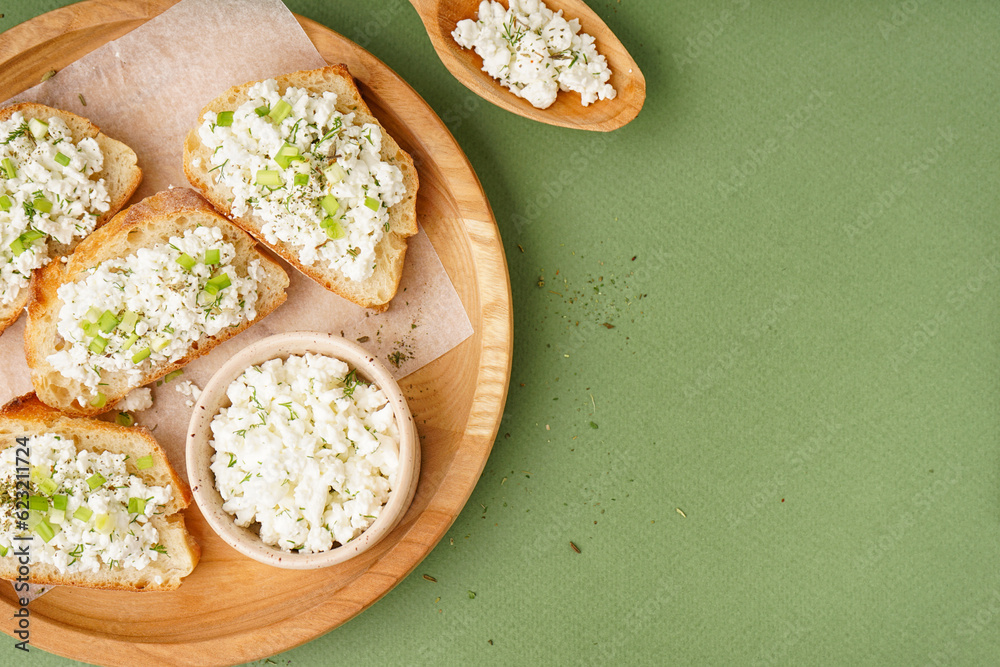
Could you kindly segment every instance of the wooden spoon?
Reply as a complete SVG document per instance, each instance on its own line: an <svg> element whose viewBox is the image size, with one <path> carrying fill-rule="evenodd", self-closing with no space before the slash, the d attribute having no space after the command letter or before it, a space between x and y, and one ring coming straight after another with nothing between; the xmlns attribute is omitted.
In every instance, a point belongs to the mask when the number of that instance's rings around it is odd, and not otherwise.
<svg viewBox="0 0 1000 667"><path fill-rule="evenodd" d="M482 70L482 59L471 49L464 49L451 37L458 21L478 17L479 0L410 0L423 22L435 49L446 68L461 82L478 95L497 106L531 119L558 126L597 131L611 131L623 126L636 117L645 101L645 80L639 68L626 49L596 13L580 0L545 0L546 7L554 11L562 9L567 19L579 18L582 31L595 37L598 52L606 57L612 72L610 82L617 92L615 99L597 101L586 107L582 106L579 94L561 91L552 105L545 109L538 109L526 100L515 95Z"/></svg>

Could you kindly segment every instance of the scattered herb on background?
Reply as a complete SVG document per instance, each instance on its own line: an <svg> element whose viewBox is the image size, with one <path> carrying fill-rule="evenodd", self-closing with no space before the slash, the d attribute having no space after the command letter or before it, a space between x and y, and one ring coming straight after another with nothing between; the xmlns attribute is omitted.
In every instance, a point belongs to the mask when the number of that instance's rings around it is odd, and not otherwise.
<svg viewBox="0 0 1000 667"><path fill-rule="evenodd" d="M432 576L427 574L422 574L423 578L431 582L437 582L437 579Z"/></svg>
<svg viewBox="0 0 1000 667"><path fill-rule="evenodd" d="M580 549L574 542L570 541L569 544L573 551L579 554L581 551Z"/></svg>
<svg viewBox="0 0 1000 667"><path fill-rule="evenodd" d="M598 429L599 427L597 423L592 421L590 423L590 427L593 429Z"/></svg>
<svg viewBox="0 0 1000 667"><path fill-rule="evenodd" d="M78 94L78 96L80 101L83 106L87 106L87 103L82 93Z"/></svg>
<svg viewBox="0 0 1000 667"><path fill-rule="evenodd" d="M41 82L44 82L56 75L57 70L51 69L43 74L41 78Z"/></svg>

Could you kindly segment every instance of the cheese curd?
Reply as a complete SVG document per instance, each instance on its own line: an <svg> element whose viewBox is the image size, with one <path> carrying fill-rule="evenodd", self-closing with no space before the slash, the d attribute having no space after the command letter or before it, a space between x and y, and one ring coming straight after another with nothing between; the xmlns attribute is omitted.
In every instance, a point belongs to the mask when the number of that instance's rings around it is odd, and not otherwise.
<svg viewBox="0 0 1000 667"><path fill-rule="evenodd" d="M90 233L95 227L99 216L110 209L110 199L104 179L94 180L93 176L102 169L103 156L95 139L89 138L74 143L70 130L61 118L53 117L45 121L34 120L31 124L19 110L0 123L0 306L10 304L28 283L33 270L50 262L50 243L67 244Z"/></svg>
<svg viewBox="0 0 1000 667"><path fill-rule="evenodd" d="M464 48L472 48L483 60L483 70L517 95L527 100L535 107L545 109L555 101L559 90L580 92L583 107L601 99L613 99L617 93L609 83L611 73L604 56L598 54L592 35L581 33L579 20L563 18L562 11L553 12L538 0L509 0L509 10L496 1L482 1L479 7L478 20L467 19L459 21L451 36Z"/></svg>
<svg viewBox="0 0 1000 667"><path fill-rule="evenodd" d="M399 452L399 432L391 404L381 389L358 379L345 362L331 357L309 354L271 360L247 370L226 389L232 407L222 409L211 422L213 454L211 467L226 510L240 527L258 524L261 540L288 552L313 553L329 550L335 543L346 544L367 529L378 517L396 483Z"/></svg>
<svg viewBox="0 0 1000 667"><path fill-rule="evenodd" d="M30 495L26 501L30 510L25 521L18 521L16 503L16 468L18 447L9 447L0 453L0 487L5 500L0 506L0 555L6 555L7 550L27 545L32 562L52 564L61 574L125 568L141 569L168 555L150 518L162 512L173 496L170 486L147 485L141 478L127 471L127 455L76 449L73 438L47 433L29 437ZM19 536L28 536L29 540L15 540Z"/></svg>
<svg viewBox="0 0 1000 667"><path fill-rule="evenodd" d="M255 83L248 92L250 99L232 112L207 112L198 133L203 144L212 150L210 175L232 191L232 212L239 217L251 212L263 219L262 231L268 244L286 244L297 252L299 261L308 267L316 264L337 269L350 280L361 281L371 276L376 266L375 247L389 229L389 207L401 201L406 192L401 169L381 159L382 131L377 124L356 122L354 113L342 114L336 110L337 95L331 92L317 94L291 86L281 95L274 79Z"/></svg>
<svg viewBox="0 0 1000 667"><path fill-rule="evenodd" d="M153 406L152 389L143 387L136 389L128 394L114 406L116 410L123 412L134 412L143 411Z"/></svg>
<svg viewBox="0 0 1000 667"><path fill-rule="evenodd" d="M103 372L124 372L129 383L138 384L151 366L178 361L188 354L194 342L256 318L257 283L265 277L258 258L248 263L246 275L240 275L233 263L237 251L232 244L223 240L222 230L213 226L199 226L152 248L141 248L131 255L106 261L88 270L80 280L62 285L57 292L61 303L56 330L65 343L62 349L46 358L59 373L84 385L91 394L77 398L82 406L87 400L100 407L103 395L99 390Z"/></svg>

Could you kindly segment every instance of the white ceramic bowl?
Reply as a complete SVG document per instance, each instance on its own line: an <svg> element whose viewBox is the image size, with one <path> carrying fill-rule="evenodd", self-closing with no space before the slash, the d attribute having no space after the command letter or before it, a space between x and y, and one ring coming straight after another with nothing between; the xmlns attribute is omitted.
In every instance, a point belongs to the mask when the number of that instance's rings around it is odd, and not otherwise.
<svg viewBox="0 0 1000 667"><path fill-rule="evenodd" d="M404 515L413 498L419 476L420 450L415 424L402 392L386 368L357 344L333 335L308 332L297 332L271 336L243 349L214 374L205 387L195 407L189 426L186 445L187 471L194 498L208 523L225 542L241 553L262 563L289 569L317 569L341 563L369 549L390 532ZM361 376L384 391L393 407L400 434L397 480L379 517L360 535L348 543L320 553L301 554L287 551L265 544L254 530L236 525L234 517L223 510L223 501L216 487L210 464L214 449L211 445L211 421L221 408L230 406L225 390L248 368L272 359L304 354L308 352L330 356L343 360Z"/></svg>

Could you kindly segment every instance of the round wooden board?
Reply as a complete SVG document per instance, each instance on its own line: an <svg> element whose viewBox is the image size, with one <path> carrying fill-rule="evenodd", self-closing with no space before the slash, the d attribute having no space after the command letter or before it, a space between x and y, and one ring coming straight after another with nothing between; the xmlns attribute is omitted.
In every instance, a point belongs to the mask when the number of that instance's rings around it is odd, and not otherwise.
<svg viewBox="0 0 1000 667"><path fill-rule="evenodd" d="M411 509L389 537L354 562L319 571L305 572L274 569L243 557L216 538L194 506L187 511L189 528L204 549L200 565L176 592L136 594L59 587L31 603L31 644L72 659L107 665L165 664L192 665L234 664L265 657L309 641L357 615L401 581L430 552L459 514L480 477L499 426L510 375L512 328L510 285L503 249L489 204L470 164L442 122L412 88L375 57L342 36L308 19L297 19L325 59L347 63L373 113L417 162L420 178L418 216L462 300L475 333L458 347L400 382L418 422L424 459L418 488ZM165 11L175 0L89 0L38 17L5 32L0 40L0 91L12 96L36 84L45 71L64 66ZM0 587L2 614L11 619L16 602L12 586Z"/></svg>

